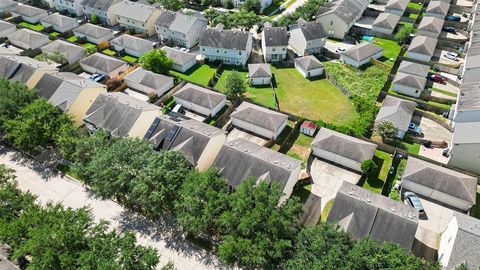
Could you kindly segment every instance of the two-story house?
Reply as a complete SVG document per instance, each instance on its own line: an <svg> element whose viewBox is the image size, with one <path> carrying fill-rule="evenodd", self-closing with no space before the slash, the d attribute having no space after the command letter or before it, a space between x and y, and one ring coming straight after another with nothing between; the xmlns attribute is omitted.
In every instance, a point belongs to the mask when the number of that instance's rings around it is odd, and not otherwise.
<svg viewBox="0 0 480 270"><path fill-rule="evenodd" d="M155 23L157 33L160 40L164 41L168 40L177 46L188 48L193 47L199 43L201 33L207 28L207 19L202 14L197 12L190 14L186 14L181 11L176 12L165 10L158 18Z"/></svg>
<svg viewBox="0 0 480 270"><path fill-rule="evenodd" d="M252 50L252 33L244 31L225 30L216 28L214 29L206 29L200 39L200 53L207 59L211 61L221 60L225 64L245 66Z"/></svg>
<svg viewBox="0 0 480 270"><path fill-rule="evenodd" d="M322 49L325 44L327 36L323 27L318 21L307 22L303 19L299 19L297 25L291 26L290 36L289 40L289 44L296 53L300 56L310 55L315 54L320 54Z"/></svg>
<svg viewBox="0 0 480 270"><path fill-rule="evenodd" d="M55 8L56 9L61 12L65 12L76 16L82 16L84 13L83 9L81 5L82 0L53 0L53 4Z"/></svg>
<svg viewBox="0 0 480 270"><path fill-rule="evenodd" d="M107 25L112 26L118 24L116 17L111 7L122 0L83 0L80 4L82 8L85 15L90 19L94 14L98 20L103 23Z"/></svg>
<svg viewBox="0 0 480 270"><path fill-rule="evenodd" d="M286 27L272 27L271 23L266 23L264 28L262 32L262 49L264 56L264 60L267 62L276 62L280 61L285 60L287 55L288 41L288 33Z"/></svg>
<svg viewBox="0 0 480 270"><path fill-rule="evenodd" d="M123 27L134 33L131 34L144 34L147 36L151 36L155 34L155 22L161 13L160 9L141 2L135 2L124 0L112 6L113 11L116 17L117 22Z"/></svg>

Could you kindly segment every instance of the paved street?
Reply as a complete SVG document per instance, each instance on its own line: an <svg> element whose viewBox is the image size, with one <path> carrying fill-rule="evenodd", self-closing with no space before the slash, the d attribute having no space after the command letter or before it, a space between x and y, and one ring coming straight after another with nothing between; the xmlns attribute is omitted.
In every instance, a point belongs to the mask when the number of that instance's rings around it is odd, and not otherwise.
<svg viewBox="0 0 480 270"><path fill-rule="evenodd" d="M24 158L18 153L0 146L0 162L15 170L20 188L25 191L29 191L38 196L41 203L49 201L59 202L66 206L74 208L89 206L97 221L103 219L111 222L111 228L120 231L128 229L136 233L139 244L156 248L160 257L159 268L164 265L170 260L174 262L177 269L222 269L215 256L185 241L179 236L172 232L172 224L167 221L153 223L128 211L113 201L92 198L84 187L79 182L60 177L37 163Z"/></svg>
<svg viewBox="0 0 480 270"><path fill-rule="evenodd" d="M296 2L294 3L285 10L280 14L273 18L273 20L277 20L289 13L290 13L296 10L298 7L303 5L306 1L307 0L291 0Z"/></svg>

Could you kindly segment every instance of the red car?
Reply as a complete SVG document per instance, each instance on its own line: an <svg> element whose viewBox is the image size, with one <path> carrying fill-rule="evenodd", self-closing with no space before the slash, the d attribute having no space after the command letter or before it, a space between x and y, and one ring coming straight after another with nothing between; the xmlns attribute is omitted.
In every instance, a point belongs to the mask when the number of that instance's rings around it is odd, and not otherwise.
<svg viewBox="0 0 480 270"><path fill-rule="evenodd" d="M436 83L445 84L446 84L446 80L443 76L436 74L432 74L434 75L430 75L429 78L432 81Z"/></svg>

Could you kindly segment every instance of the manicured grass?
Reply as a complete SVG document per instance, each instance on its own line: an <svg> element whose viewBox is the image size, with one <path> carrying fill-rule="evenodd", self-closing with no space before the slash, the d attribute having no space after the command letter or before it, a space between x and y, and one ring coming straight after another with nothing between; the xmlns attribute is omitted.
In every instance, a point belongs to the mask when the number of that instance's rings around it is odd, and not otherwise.
<svg viewBox="0 0 480 270"><path fill-rule="evenodd" d="M185 80L190 81L197 84L206 86L211 78L215 72L216 68L212 66L206 65L208 64L204 64L202 65L197 65L188 70L186 74L182 73L172 70L170 72L171 75L176 76Z"/></svg>
<svg viewBox="0 0 480 270"><path fill-rule="evenodd" d="M93 48L91 47L96 48L97 48L97 45L90 43L86 43L82 45L83 47L88 48Z"/></svg>
<svg viewBox="0 0 480 270"><path fill-rule="evenodd" d="M66 39L71 42L75 42L79 39L75 36L72 36Z"/></svg>
<svg viewBox="0 0 480 270"><path fill-rule="evenodd" d="M33 24L23 21L18 24L24 27L28 28L35 31L41 31L45 28L40 24L42 23Z"/></svg>
<svg viewBox="0 0 480 270"><path fill-rule="evenodd" d="M109 55L109 56L113 56L117 53L115 51L108 49L106 49L102 51L103 53Z"/></svg>
<svg viewBox="0 0 480 270"><path fill-rule="evenodd" d="M310 145L313 141L313 137L310 137L301 133L299 133L293 144L286 154L292 157L297 159L302 160L302 167L303 169L306 165L310 152Z"/></svg>
<svg viewBox="0 0 480 270"><path fill-rule="evenodd" d="M412 13L410 13L408 17L409 18L413 19L417 19L418 18L418 14Z"/></svg>
<svg viewBox="0 0 480 270"><path fill-rule="evenodd" d="M123 57L120 57L124 60L131 63L134 63L138 62L138 58L128 55L124 55Z"/></svg>
<svg viewBox="0 0 480 270"><path fill-rule="evenodd" d="M294 68L276 68L272 67L272 72L275 76L276 80L276 93L280 106L280 110L284 111L313 120L321 120L325 122L339 124L348 124L356 120L357 114L351 101L344 95L332 84L327 79L320 79L310 80L305 78Z"/></svg>
<svg viewBox="0 0 480 270"><path fill-rule="evenodd" d="M375 43L374 44L384 49L383 58L387 61L384 61L388 64L393 65L394 62L398 55L400 51L401 47L396 41L380 38L375 37L374 39ZM394 61L390 61L391 58Z"/></svg>
<svg viewBox="0 0 480 270"><path fill-rule="evenodd" d="M377 193L381 193L389 172L391 161L392 163L392 158L390 154L379 150L377 150L374 157L373 156L373 160L377 165L377 170L373 173L367 176L366 180L363 180L364 182L362 186L366 189Z"/></svg>
<svg viewBox="0 0 480 270"><path fill-rule="evenodd" d="M413 154L418 154L420 150L421 145L416 143L402 142L403 147L405 147L406 151Z"/></svg>
<svg viewBox="0 0 480 270"><path fill-rule="evenodd" d="M50 36L55 37L59 36L61 34L57 32L52 32L51 31Z"/></svg>
<svg viewBox="0 0 480 270"><path fill-rule="evenodd" d="M320 220L324 222L327 220L329 213L333 205L334 201L334 199L331 199L331 200L327 202L321 214L321 218Z"/></svg>
<svg viewBox="0 0 480 270"><path fill-rule="evenodd" d="M429 90L441 93L455 98L457 97L457 94L455 93L450 92L445 90L433 87L430 89Z"/></svg>
<svg viewBox="0 0 480 270"><path fill-rule="evenodd" d="M410 2L408 5L408 7L419 10L423 7L423 4L414 2Z"/></svg>

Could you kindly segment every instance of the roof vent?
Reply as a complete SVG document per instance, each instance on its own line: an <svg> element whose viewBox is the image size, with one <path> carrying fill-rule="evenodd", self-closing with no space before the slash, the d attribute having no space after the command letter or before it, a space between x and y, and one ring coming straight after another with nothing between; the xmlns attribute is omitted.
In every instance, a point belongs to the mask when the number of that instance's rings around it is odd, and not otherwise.
<svg viewBox="0 0 480 270"><path fill-rule="evenodd" d="M248 152L248 148L244 148L243 152L244 150L244 152Z"/></svg>
<svg viewBox="0 0 480 270"><path fill-rule="evenodd" d="M355 194L355 187L352 187L350 191L349 190L348 194L353 195Z"/></svg>
<svg viewBox="0 0 480 270"><path fill-rule="evenodd" d="M395 206L392 206L390 209L391 212L396 212Z"/></svg>
<svg viewBox="0 0 480 270"><path fill-rule="evenodd" d="M408 218L411 219L415 218L414 217L412 212L409 212L408 214Z"/></svg>
<svg viewBox="0 0 480 270"><path fill-rule="evenodd" d="M286 166L287 169L290 169L291 167L290 163L289 165Z"/></svg>
<svg viewBox="0 0 480 270"><path fill-rule="evenodd" d="M367 194L366 201L367 203L371 203L370 195Z"/></svg>

